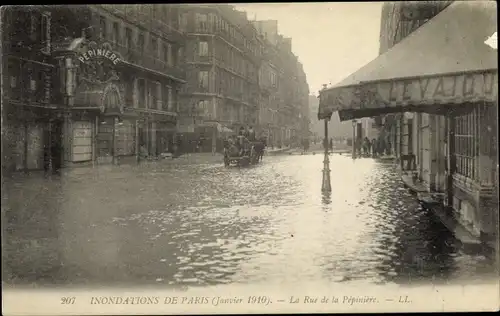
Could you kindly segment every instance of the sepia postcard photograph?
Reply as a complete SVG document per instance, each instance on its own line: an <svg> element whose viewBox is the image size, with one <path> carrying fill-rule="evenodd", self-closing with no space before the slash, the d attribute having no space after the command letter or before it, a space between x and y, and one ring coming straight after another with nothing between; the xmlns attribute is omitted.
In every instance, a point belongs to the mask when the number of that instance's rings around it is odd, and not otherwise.
<svg viewBox="0 0 500 316"><path fill-rule="evenodd" d="M2 315L139 315L318 313L369 313L495 311L500 309L497 1L457 1L113 4L63 5L10 5L1 7L1 177Z"/></svg>

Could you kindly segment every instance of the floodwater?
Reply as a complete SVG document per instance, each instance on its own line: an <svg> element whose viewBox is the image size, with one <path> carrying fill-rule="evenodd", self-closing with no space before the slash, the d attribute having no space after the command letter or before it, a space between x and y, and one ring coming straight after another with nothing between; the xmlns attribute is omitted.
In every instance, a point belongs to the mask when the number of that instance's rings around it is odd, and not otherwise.
<svg viewBox="0 0 500 316"><path fill-rule="evenodd" d="M414 197L403 187L392 163L381 163L371 159L353 160L348 156L332 155L330 159L332 193L328 196L321 193L323 155L288 156L265 156L262 164L247 168L225 168L221 162L210 159L189 164L162 162L137 166L107 167L75 169L49 179L34 175L6 181L2 206L3 220L4 282L12 284L137 285L155 284L197 286L226 284L339 283L396 284L466 281L493 272L492 263L482 255L461 253L451 234L432 216L419 208Z"/></svg>

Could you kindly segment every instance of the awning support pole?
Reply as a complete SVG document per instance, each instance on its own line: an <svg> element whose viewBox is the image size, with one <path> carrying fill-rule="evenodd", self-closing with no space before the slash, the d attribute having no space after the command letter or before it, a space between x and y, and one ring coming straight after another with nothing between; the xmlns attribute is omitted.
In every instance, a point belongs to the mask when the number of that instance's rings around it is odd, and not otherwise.
<svg viewBox="0 0 500 316"><path fill-rule="evenodd" d="M329 165L329 152L328 131L328 119L324 119L324 130L325 134L324 143L324 160L323 162L324 164L322 182L322 191L325 192L331 192L330 170Z"/></svg>
<svg viewBox="0 0 500 316"><path fill-rule="evenodd" d="M356 137L356 126L357 128L356 122L354 119L352 125L353 126L352 137L352 159L356 159L356 144L357 146Z"/></svg>
<svg viewBox="0 0 500 316"><path fill-rule="evenodd" d="M115 165L116 163L115 153L115 149L116 143L115 145L116 137L116 126L118 122L118 118L116 117L112 117L113 126L112 133L112 146L111 151L112 165Z"/></svg>

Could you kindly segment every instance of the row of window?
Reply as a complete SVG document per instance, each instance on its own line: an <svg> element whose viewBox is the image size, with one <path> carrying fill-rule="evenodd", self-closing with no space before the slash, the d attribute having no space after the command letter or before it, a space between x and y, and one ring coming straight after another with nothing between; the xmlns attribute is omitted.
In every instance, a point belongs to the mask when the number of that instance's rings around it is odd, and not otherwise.
<svg viewBox="0 0 500 316"><path fill-rule="evenodd" d="M120 23L116 21L110 23L105 16L100 16L100 31L99 35L102 40L107 40L123 46L128 49L131 49L142 53L146 51L152 52L154 57L164 62L169 66L174 66L180 58L178 55L183 53L180 48L174 55L174 49L172 44L153 34L148 32L143 32L137 28L133 28L128 26L122 27ZM107 28L111 25L111 29ZM145 39L147 35L149 39Z"/></svg>
<svg viewBox="0 0 500 316"><path fill-rule="evenodd" d="M198 84L200 89L204 91L216 93L229 96L247 103L254 103L252 97L254 97L257 92L247 88L247 82L243 79L239 77L221 69L216 69L214 75L213 86L210 85L211 72L204 70L198 71Z"/></svg>
<svg viewBox="0 0 500 316"><path fill-rule="evenodd" d="M152 81L141 78L135 79L135 84L133 88L133 100L135 100L137 107L142 108L154 109L172 112L177 112L177 99L178 97L176 91L169 86L163 85L157 81Z"/></svg>
<svg viewBox="0 0 500 316"><path fill-rule="evenodd" d="M217 103L214 105L211 100L198 100L196 106L198 111L198 115L204 117L208 119L216 119L224 121L241 122L252 123L252 110L245 106L231 104Z"/></svg>
<svg viewBox="0 0 500 316"><path fill-rule="evenodd" d="M40 50L46 53L50 53L50 45L51 47L50 34L51 30L50 23L50 15L46 12L39 12L35 10L26 10L22 8L16 8L10 7L6 12L5 16L8 16L9 21L5 21L5 25L11 25L9 37L12 40L21 40L20 37L26 36L26 32L28 32L29 39L33 42L41 44Z"/></svg>
<svg viewBox="0 0 500 316"><path fill-rule="evenodd" d="M125 12L129 14L136 13L142 17L146 17L151 16L164 23L169 25L176 21L177 17L176 16L177 14L175 8L170 5L166 4L155 4L151 5L142 4L138 5L117 5L119 6L114 5L114 7L120 9L121 6Z"/></svg>
<svg viewBox="0 0 500 316"><path fill-rule="evenodd" d="M254 79L257 69L253 63L246 59L244 55L225 43L217 42L215 49L215 56L220 63L226 68L246 78Z"/></svg>
<svg viewBox="0 0 500 316"><path fill-rule="evenodd" d="M278 87L278 76L275 70L273 70L270 66L266 65L262 67L261 68L259 74L259 81L262 85L267 86Z"/></svg>
<svg viewBox="0 0 500 316"><path fill-rule="evenodd" d="M238 28L234 26L218 15L212 14L195 13L195 32L200 33L210 33L214 32L218 33L231 43L235 43L236 45L249 51L255 56L260 57L263 53L263 46L255 44L257 33L254 34L254 38L249 39L240 32ZM188 16L186 12L181 18L181 23L182 27L187 27L187 20Z"/></svg>
<svg viewBox="0 0 500 316"><path fill-rule="evenodd" d="M9 76L6 78L10 88L6 92L8 97L11 99L28 102L48 103L50 100L50 88L45 85L46 81L51 79L51 71L35 63L28 62L24 63L14 60L9 60L7 71L4 73Z"/></svg>

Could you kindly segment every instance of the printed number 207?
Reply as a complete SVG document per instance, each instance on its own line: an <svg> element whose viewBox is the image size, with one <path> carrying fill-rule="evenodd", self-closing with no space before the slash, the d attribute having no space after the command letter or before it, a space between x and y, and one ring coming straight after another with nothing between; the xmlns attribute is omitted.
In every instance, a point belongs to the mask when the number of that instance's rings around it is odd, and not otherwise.
<svg viewBox="0 0 500 316"><path fill-rule="evenodd" d="M74 304L76 299L75 297L62 297L61 300L61 304Z"/></svg>

